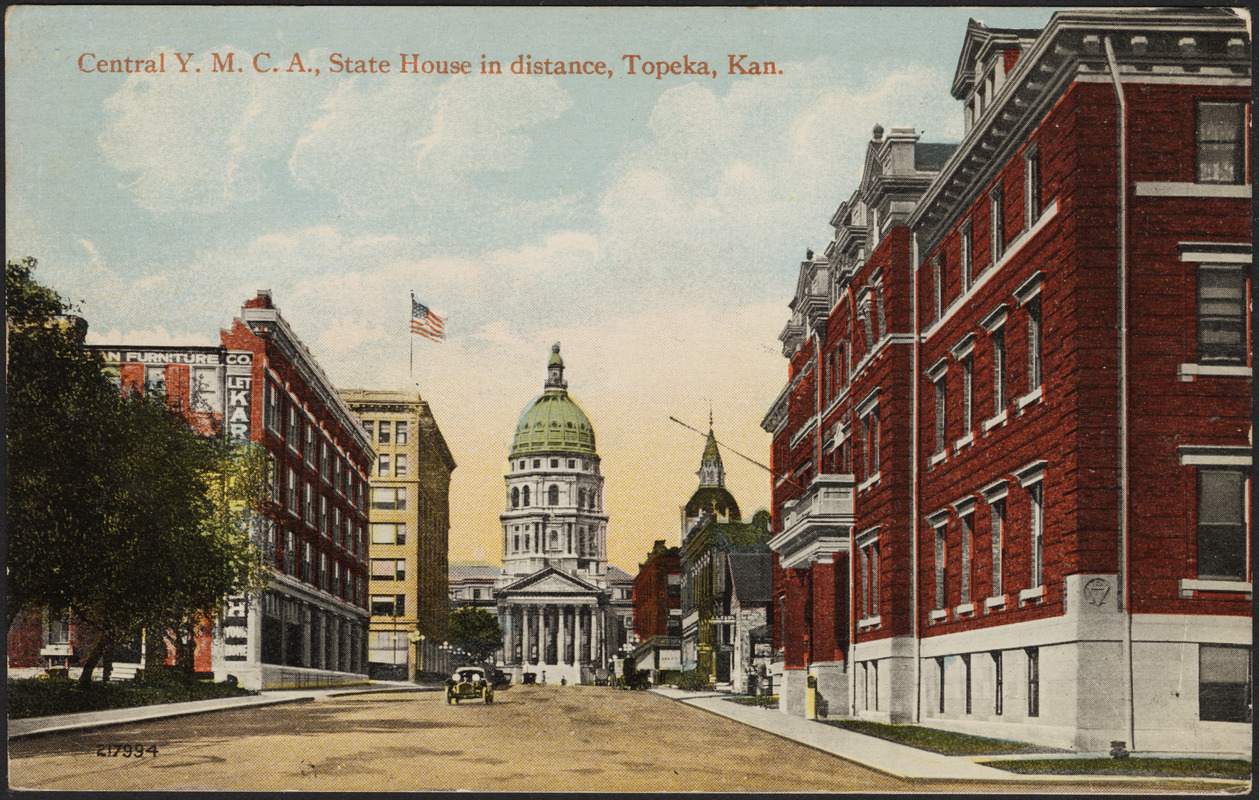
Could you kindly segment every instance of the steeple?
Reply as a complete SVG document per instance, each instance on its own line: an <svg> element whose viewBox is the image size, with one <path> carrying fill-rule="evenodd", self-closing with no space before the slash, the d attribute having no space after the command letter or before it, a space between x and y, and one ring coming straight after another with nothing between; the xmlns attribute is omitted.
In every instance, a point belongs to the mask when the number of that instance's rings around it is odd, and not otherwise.
<svg viewBox="0 0 1259 800"><path fill-rule="evenodd" d="M710 410L710 426L700 468L697 474L700 478L699 487L724 487L724 467L712 427L712 419Z"/></svg>
<svg viewBox="0 0 1259 800"><path fill-rule="evenodd" d="M567 384L563 379L564 364L560 352L560 343L556 342L551 349L551 353L548 362L547 378L545 384L545 390L563 390L567 388Z"/></svg>

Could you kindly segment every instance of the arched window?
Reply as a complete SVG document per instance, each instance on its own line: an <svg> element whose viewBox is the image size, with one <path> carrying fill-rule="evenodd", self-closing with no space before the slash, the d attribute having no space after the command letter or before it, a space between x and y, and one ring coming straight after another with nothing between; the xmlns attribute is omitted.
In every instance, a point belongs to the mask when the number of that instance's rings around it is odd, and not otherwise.
<svg viewBox="0 0 1259 800"><path fill-rule="evenodd" d="M548 494L548 505L555 506L559 504L559 486L554 484L549 487Z"/></svg>
<svg viewBox="0 0 1259 800"><path fill-rule="evenodd" d="M513 487L511 494L511 505L513 509L519 507L520 495L519 488Z"/></svg>
<svg viewBox="0 0 1259 800"><path fill-rule="evenodd" d="M584 488L578 490L578 501L577 505L579 509L585 507L586 499L585 501L586 496Z"/></svg>
<svg viewBox="0 0 1259 800"><path fill-rule="evenodd" d="M525 486L522 491L523 497L523 506L529 507L530 503L530 488L527 486Z"/></svg>

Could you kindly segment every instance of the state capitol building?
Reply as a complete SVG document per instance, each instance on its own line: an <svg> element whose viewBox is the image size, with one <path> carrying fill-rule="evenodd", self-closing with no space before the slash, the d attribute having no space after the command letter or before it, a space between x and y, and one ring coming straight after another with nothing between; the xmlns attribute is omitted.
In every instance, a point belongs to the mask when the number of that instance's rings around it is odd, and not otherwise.
<svg viewBox="0 0 1259 800"><path fill-rule="evenodd" d="M497 613L504 635L501 663L517 683L529 672L539 681L590 682L598 669L607 667L626 641L632 622L632 576L607 562L608 517L604 509L604 484L591 421L568 393L559 343L551 347L543 393L527 404L516 426L505 479L505 509L500 516L503 532L502 573L494 589Z"/></svg>

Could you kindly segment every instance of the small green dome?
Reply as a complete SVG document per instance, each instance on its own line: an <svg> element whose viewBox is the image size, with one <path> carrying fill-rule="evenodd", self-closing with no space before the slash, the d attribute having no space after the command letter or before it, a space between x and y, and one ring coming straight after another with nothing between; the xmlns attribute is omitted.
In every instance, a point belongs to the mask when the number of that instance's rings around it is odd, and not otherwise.
<svg viewBox="0 0 1259 800"><path fill-rule="evenodd" d="M538 397L524 410L519 419L511 452L512 457L526 453L563 452L587 455L595 455L595 438L594 431L585 413L564 391L551 390Z"/></svg>
<svg viewBox="0 0 1259 800"><path fill-rule="evenodd" d="M685 514L687 518L698 517L703 511L726 517L732 521L739 521L741 517L738 505L733 496L724 486L701 486L691 497L685 508Z"/></svg>

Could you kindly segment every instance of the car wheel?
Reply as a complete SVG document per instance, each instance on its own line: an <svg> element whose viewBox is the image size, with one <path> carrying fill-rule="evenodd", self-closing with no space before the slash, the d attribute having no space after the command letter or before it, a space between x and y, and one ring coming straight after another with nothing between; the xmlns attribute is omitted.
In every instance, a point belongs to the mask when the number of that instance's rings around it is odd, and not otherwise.
<svg viewBox="0 0 1259 800"><path fill-rule="evenodd" d="M491 704L493 701L493 695L489 693L484 696L484 704Z"/></svg>

